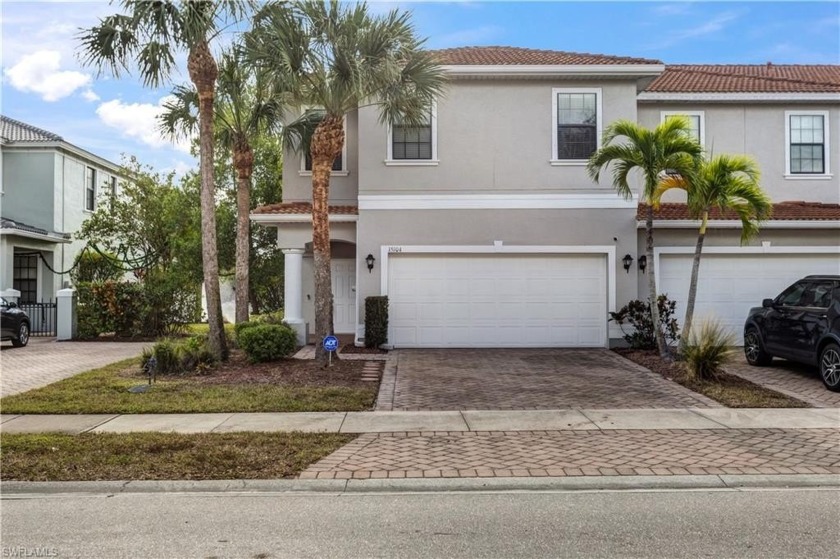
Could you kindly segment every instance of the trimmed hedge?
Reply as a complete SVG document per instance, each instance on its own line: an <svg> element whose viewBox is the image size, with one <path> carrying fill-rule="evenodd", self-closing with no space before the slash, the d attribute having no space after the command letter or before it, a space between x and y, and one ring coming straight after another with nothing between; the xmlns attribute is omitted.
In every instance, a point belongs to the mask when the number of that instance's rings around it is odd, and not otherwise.
<svg viewBox="0 0 840 559"><path fill-rule="evenodd" d="M388 342L388 312L389 304L387 296L373 296L365 298L365 346L371 348L376 348Z"/></svg>
<svg viewBox="0 0 840 559"><path fill-rule="evenodd" d="M237 340L238 346L248 355L250 362L264 362L278 360L293 354L297 348L297 339L295 331L287 325L279 324L254 324L244 327L238 325ZM243 325L248 323L240 323Z"/></svg>

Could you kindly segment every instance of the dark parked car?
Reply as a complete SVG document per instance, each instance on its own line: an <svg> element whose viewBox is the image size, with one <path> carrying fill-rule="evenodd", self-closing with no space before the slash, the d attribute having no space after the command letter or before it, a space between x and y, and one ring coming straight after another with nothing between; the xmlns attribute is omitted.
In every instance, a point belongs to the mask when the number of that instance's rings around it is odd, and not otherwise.
<svg viewBox="0 0 840 559"><path fill-rule="evenodd" d="M819 367L822 380L829 390L840 392L840 276L830 275L812 275L797 281L774 299L765 299L760 307L751 309L747 318L744 331L744 348L746 359L751 365L760 366L769 364L774 356Z"/></svg>
<svg viewBox="0 0 840 559"><path fill-rule="evenodd" d="M29 318L26 313L13 302L9 302L3 298L0 298L0 325L2 328L2 341L11 340L14 347L21 347L26 346L29 340L31 324Z"/></svg>

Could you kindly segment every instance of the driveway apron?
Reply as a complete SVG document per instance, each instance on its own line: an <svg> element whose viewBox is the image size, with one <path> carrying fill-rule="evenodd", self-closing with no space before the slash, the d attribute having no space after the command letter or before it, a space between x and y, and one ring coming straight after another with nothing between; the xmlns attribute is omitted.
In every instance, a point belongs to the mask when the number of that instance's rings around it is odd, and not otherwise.
<svg viewBox="0 0 840 559"><path fill-rule="evenodd" d="M590 409L714 407L718 404L621 357L613 352L602 349L432 349L428 350L400 350L396 352L397 364L393 392L381 394L376 409L409 410L493 410L581 408Z"/></svg>

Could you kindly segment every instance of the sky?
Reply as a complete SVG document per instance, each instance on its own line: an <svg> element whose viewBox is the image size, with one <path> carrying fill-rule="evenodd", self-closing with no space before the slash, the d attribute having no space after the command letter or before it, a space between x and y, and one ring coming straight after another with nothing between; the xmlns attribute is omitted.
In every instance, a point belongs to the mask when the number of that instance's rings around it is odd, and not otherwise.
<svg viewBox="0 0 840 559"><path fill-rule="evenodd" d="M463 46L499 45L652 58L668 63L813 64L840 64L840 1L816 2L694 2L493 2L471 1L437 2L369 2L373 12L384 13L393 8L410 10L419 35L427 38L427 47L434 49ZM175 144L158 134L155 120L172 85L187 83L186 74L177 73L166 87L147 89L135 76L123 75L118 79L83 66L79 60L78 31L96 25L99 18L119 11L119 5L103 1L73 2L4 0L0 3L2 32L2 114L61 135L66 141L117 163L125 155L132 155L161 172L175 171L179 175L198 165L185 141ZM220 38L222 44L235 40L233 31ZM177 59L183 69L185 55Z"/></svg>

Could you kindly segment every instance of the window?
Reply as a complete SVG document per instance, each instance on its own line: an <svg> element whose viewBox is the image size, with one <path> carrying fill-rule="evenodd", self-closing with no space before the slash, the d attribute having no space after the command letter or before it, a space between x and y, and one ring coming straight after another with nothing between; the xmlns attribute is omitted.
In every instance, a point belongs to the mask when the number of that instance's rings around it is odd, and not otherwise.
<svg viewBox="0 0 840 559"><path fill-rule="evenodd" d="M85 190L85 209L88 211L94 211L95 207L96 185L96 170L90 167L86 167Z"/></svg>
<svg viewBox="0 0 840 559"><path fill-rule="evenodd" d="M820 175L827 174L828 132L827 126L828 121L826 112L818 112L810 113L786 111L787 167L788 174L795 175L805 175L809 174Z"/></svg>
<svg viewBox="0 0 840 559"><path fill-rule="evenodd" d="M394 124L389 127L388 150L386 164L397 165L403 164L410 165L435 165L437 161L437 129L436 106L433 104L423 124L416 126L410 126L406 124Z"/></svg>
<svg viewBox="0 0 840 559"><path fill-rule="evenodd" d="M37 302L38 254L28 253L26 254L15 254L13 261L13 288L20 291L20 296L19 303L24 304Z"/></svg>
<svg viewBox="0 0 840 559"><path fill-rule="evenodd" d="M112 176L110 182L110 194L114 199L117 195L118 187L118 178L113 176Z"/></svg>
<svg viewBox="0 0 840 559"><path fill-rule="evenodd" d="M586 160L596 151L600 142L601 128L601 89L554 89L554 110L553 161L558 163L569 162L576 164L585 164Z"/></svg>
<svg viewBox="0 0 840 559"><path fill-rule="evenodd" d="M704 145L705 141L704 118L704 111L661 111L661 122L664 122L671 118L682 117L687 119L689 123L689 135L695 139L700 145Z"/></svg>
<svg viewBox="0 0 840 559"><path fill-rule="evenodd" d="M333 162L332 171L334 175L344 176L348 175L345 162L347 153L347 120L345 116L343 126L345 136L342 151ZM307 175L311 175L312 169L312 159L310 153L306 153L303 157L301 163L300 174L305 176ZM323 110L313 110L309 113L323 113Z"/></svg>

